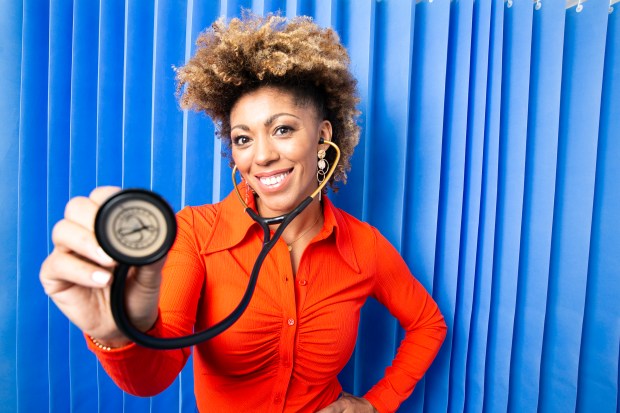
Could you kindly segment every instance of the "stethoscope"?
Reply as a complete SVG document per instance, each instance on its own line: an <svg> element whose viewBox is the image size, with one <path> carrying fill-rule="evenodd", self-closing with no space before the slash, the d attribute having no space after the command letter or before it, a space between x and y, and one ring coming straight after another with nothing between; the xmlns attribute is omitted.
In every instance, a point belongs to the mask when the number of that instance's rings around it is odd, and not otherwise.
<svg viewBox="0 0 620 413"><path fill-rule="evenodd" d="M192 346L217 336L234 324L246 309L252 297L263 262L286 228L321 192L333 174L340 158L340 151L337 145L321 138L318 144L328 144L336 150L336 156L323 181L314 192L289 213L271 218L262 217L247 205L240 193L236 177L237 167L233 167L232 178L235 191L247 214L260 225L264 232L263 245L253 267L245 293L236 308L225 318L205 330L185 336L170 338L153 337L135 328L127 316L125 309L125 294L126 280L131 267L151 264L164 257L172 246L176 236L176 222L174 212L164 199L152 192L140 189L129 189L121 191L107 200L98 211L95 221L95 235L100 245L108 255L118 262L114 272L114 278L111 288L111 311L118 328L132 341L142 346L157 349L174 349ZM269 225L279 225L272 237Z"/></svg>

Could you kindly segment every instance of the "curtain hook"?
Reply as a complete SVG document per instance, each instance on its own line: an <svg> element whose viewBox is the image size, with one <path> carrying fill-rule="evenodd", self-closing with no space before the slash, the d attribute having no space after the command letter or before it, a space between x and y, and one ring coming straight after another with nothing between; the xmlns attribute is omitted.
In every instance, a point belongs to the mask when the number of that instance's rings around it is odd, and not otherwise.
<svg viewBox="0 0 620 413"><path fill-rule="evenodd" d="M508 8L512 7L513 3L513 1L511 0L507 0L507 6Z"/></svg>
<svg viewBox="0 0 620 413"><path fill-rule="evenodd" d="M535 4L535 10L540 10L542 6L541 0L534 0Z"/></svg>
<svg viewBox="0 0 620 413"><path fill-rule="evenodd" d="M578 3L576 8L576 12L578 13L582 11L583 9L582 0L578 0Z"/></svg>
<svg viewBox="0 0 620 413"><path fill-rule="evenodd" d="M613 2L615 1L611 0L610 0L608 12L610 14L614 11Z"/></svg>

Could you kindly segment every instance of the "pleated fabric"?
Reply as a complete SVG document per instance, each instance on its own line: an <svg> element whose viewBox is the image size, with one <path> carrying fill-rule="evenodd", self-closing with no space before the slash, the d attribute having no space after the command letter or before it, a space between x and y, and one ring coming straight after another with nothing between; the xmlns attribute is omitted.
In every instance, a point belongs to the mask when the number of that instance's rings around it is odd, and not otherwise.
<svg viewBox="0 0 620 413"><path fill-rule="evenodd" d="M331 197L338 206L377 227L401 253L416 276L436 299L449 326L448 335L437 359L400 412L617 412L619 408L620 304L620 5L617 0L560 1L548 0L222 0L218 2L189 0L142 2L126 0L17 0L0 2L0 176L0 264L0 372L0 412L195 412L191 362L169 389L154 398L138 398L119 391L86 348L82 334L47 300L38 280L39 265L51 250L51 231L71 196L86 195L97 185L150 188L162 194L174 208L220 201L232 188L229 167L211 121L202 114L180 111L175 94L174 67L182 66L194 52L196 36L219 17L233 18L246 9L262 14L278 11L287 16L310 15L321 25L335 28L350 52L352 70L359 81L361 141L353 157L347 185ZM402 337L402 329L384 308L372 299L363 307L356 350L340 377L345 389L358 395L368 390L382 375Z"/></svg>

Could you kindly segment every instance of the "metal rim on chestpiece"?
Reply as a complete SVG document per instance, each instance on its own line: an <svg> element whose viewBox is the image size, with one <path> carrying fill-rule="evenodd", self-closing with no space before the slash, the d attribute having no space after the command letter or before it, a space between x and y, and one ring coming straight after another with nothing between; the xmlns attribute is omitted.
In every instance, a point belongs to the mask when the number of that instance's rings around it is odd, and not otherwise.
<svg viewBox="0 0 620 413"><path fill-rule="evenodd" d="M153 192L141 189L126 189L110 197L99 209L96 215L94 228L97 241L104 251L117 262L132 265L145 265L150 264L164 257L173 244L176 237L176 220L174 212L167 202L161 197ZM155 212L153 217L159 227L155 229L165 231L155 249L144 254L140 249L125 248L126 252L121 251L117 246L119 242L115 238L114 232L112 215L120 208L127 204L136 201L155 209L146 212Z"/></svg>

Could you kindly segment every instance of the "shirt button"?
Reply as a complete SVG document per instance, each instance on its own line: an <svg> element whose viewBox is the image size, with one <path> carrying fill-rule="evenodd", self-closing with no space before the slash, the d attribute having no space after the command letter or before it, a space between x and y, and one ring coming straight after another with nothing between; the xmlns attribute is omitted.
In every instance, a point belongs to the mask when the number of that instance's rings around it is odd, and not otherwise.
<svg viewBox="0 0 620 413"><path fill-rule="evenodd" d="M281 403L282 399L280 395L278 394L277 394L274 399L274 403L278 404Z"/></svg>
<svg viewBox="0 0 620 413"><path fill-rule="evenodd" d="M303 279L302 279L298 281L298 283L300 286L304 286L307 285L307 280Z"/></svg>
<svg viewBox="0 0 620 413"><path fill-rule="evenodd" d="M293 318L289 318L287 322L289 326L293 326L295 324L295 320Z"/></svg>

